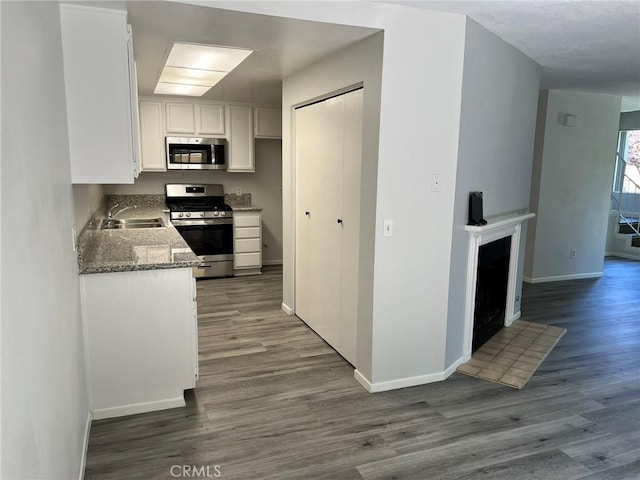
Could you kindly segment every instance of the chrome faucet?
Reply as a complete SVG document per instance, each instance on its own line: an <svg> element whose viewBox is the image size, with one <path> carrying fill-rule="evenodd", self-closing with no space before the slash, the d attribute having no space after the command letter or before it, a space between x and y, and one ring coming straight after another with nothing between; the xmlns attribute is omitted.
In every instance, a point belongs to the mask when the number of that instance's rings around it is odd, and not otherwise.
<svg viewBox="0 0 640 480"><path fill-rule="evenodd" d="M128 206L126 206L118 211L114 214L112 212L115 208L119 206L118 202L116 204L112 206L109 210L107 215L107 219L109 222L121 213L129 209L133 209L138 208L138 205Z"/></svg>

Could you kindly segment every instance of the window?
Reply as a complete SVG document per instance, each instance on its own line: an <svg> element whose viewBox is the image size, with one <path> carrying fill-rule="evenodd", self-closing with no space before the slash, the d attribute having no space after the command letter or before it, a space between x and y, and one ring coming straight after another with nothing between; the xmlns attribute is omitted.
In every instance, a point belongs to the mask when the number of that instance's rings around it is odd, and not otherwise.
<svg viewBox="0 0 640 480"><path fill-rule="evenodd" d="M613 192L620 193L637 193L640 186L640 130L632 130L628 131L621 131L619 135L618 148L616 156L616 162L614 174Z"/></svg>

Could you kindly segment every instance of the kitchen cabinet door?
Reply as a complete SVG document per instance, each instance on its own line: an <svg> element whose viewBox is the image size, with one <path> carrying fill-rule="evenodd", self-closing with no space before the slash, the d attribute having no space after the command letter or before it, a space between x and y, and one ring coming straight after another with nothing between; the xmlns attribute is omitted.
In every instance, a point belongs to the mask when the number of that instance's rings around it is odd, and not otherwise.
<svg viewBox="0 0 640 480"><path fill-rule="evenodd" d="M255 172L253 117L253 111L252 107L232 105L227 106L228 122L228 138L229 142L228 155L228 172Z"/></svg>
<svg viewBox="0 0 640 480"><path fill-rule="evenodd" d="M282 116L281 109L277 108L272 108L256 107L254 110L255 138L282 138Z"/></svg>
<svg viewBox="0 0 640 480"><path fill-rule="evenodd" d="M141 171L166 171L166 163L164 141L164 132L162 114L162 102L154 102L142 101L139 103L140 125L141 153Z"/></svg>
<svg viewBox="0 0 640 480"><path fill-rule="evenodd" d="M61 31L72 183L100 183L104 184L133 183L138 174L137 102L136 97L135 71L130 32L125 11L66 4L60 4Z"/></svg>
<svg viewBox="0 0 640 480"><path fill-rule="evenodd" d="M197 133L200 135L224 136L225 132L225 124L224 105L214 105L196 104Z"/></svg>
<svg viewBox="0 0 640 480"><path fill-rule="evenodd" d="M172 103L168 102L166 105L166 127L167 133L172 134L180 133L181 134L195 134L194 104L188 103Z"/></svg>
<svg viewBox="0 0 640 480"><path fill-rule="evenodd" d="M91 409L95 419L114 417L181 406L185 405L184 390L194 388L198 376L197 353L197 330L194 280L191 267L155 270L80 275L80 284L83 315L83 333L87 356Z"/></svg>

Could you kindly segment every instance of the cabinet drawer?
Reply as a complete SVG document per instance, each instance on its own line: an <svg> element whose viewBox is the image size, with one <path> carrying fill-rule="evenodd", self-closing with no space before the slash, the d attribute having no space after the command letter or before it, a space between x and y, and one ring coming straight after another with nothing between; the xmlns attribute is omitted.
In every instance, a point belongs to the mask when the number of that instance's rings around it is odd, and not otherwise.
<svg viewBox="0 0 640 480"><path fill-rule="evenodd" d="M242 253L234 255L234 268L238 268L261 267L261 253Z"/></svg>
<svg viewBox="0 0 640 480"><path fill-rule="evenodd" d="M235 228L235 238L238 239L256 238L260 239L260 227L248 227L244 228Z"/></svg>
<svg viewBox="0 0 640 480"><path fill-rule="evenodd" d="M239 215L234 216L235 227L260 227L260 215L249 215L245 216Z"/></svg>
<svg viewBox="0 0 640 480"><path fill-rule="evenodd" d="M260 252L260 238L248 238L246 239L239 239L235 241L234 250L235 253L251 253Z"/></svg>

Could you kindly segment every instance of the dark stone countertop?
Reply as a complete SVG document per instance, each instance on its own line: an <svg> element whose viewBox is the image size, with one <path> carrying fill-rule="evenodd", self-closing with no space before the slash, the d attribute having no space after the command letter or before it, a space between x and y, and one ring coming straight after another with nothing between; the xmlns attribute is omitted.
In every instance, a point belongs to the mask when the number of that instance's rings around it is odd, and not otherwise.
<svg viewBox="0 0 640 480"><path fill-rule="evenodd" d="M85 227L78 239L79 274L105 273L176 268L191 268L199 265L200 261L169 221L164 205L160 204L155 205L138 202L139 208L126 210L116 216L121 219L134 218L163 218L165 227L112 230L97 229L101 221L105 218L108 206L119 203L115 212L129 204L129 200L123 200L119 197L117 202L106 200L105 207L95 214Z"/></svg>
<svg viewBox="0 0 640 480"><path fill-rule="evenodd" d="M262 208L256 205L251 204L253 205L236 206L232 206L233 211L240 211L238 212L246 211L250 211L261 212Z"/></svg>

